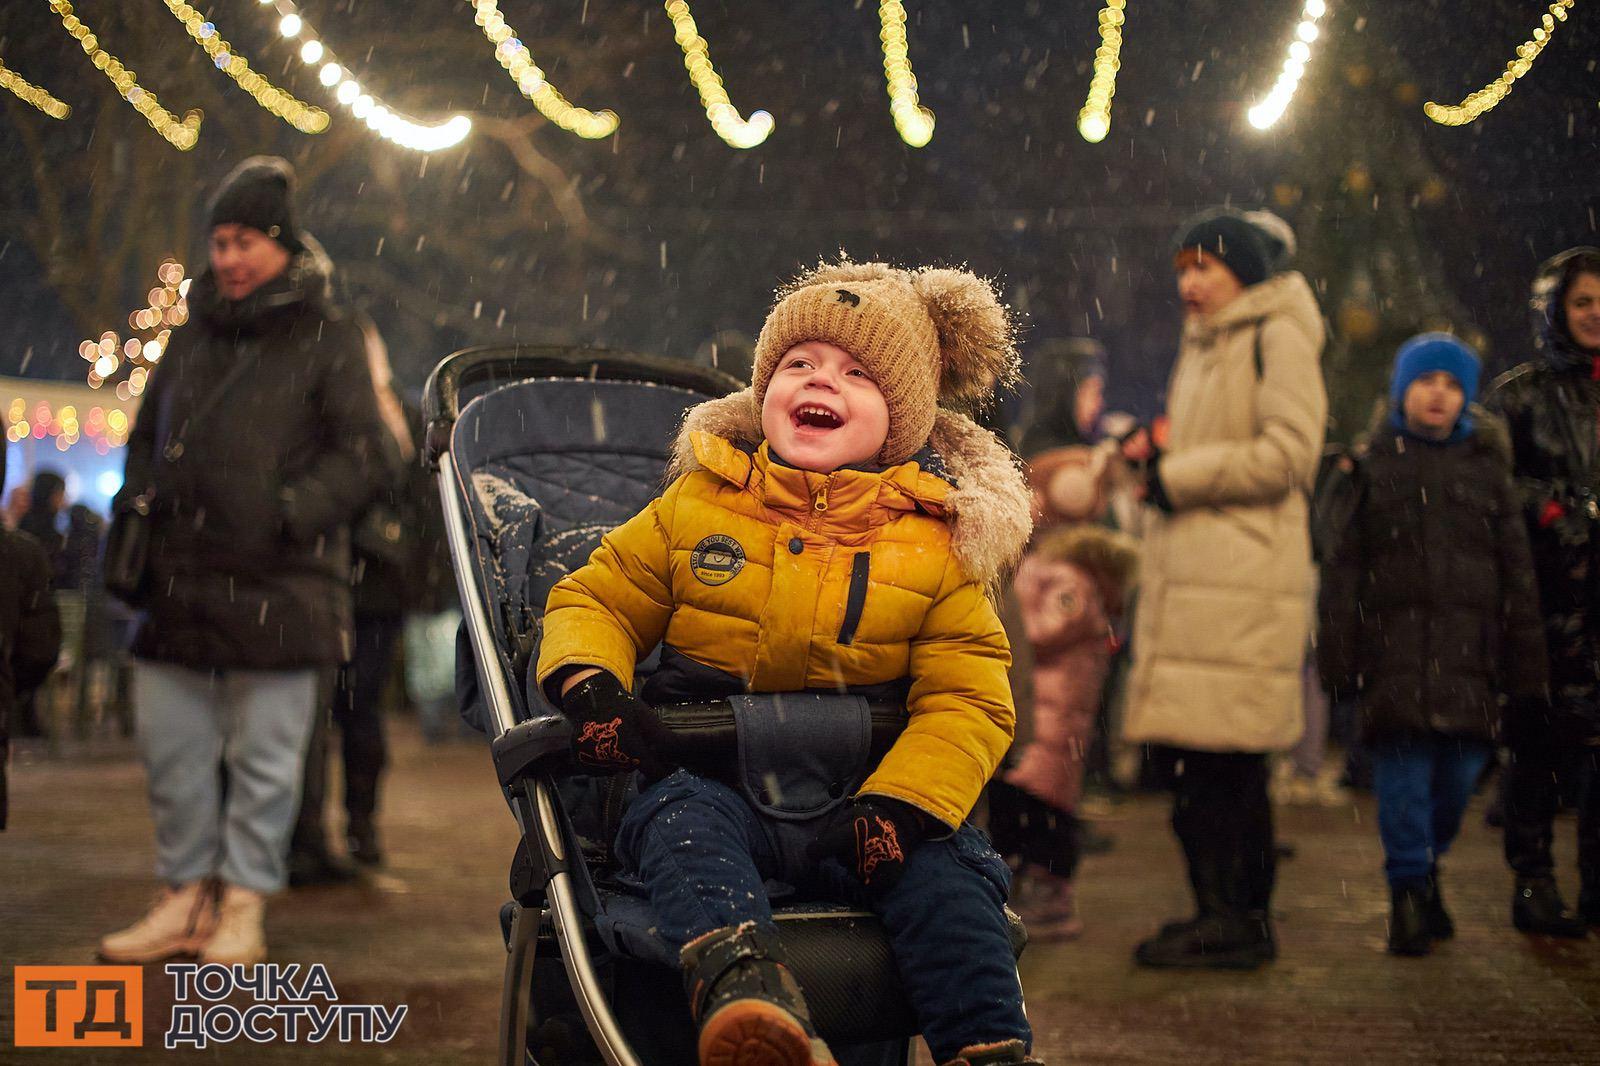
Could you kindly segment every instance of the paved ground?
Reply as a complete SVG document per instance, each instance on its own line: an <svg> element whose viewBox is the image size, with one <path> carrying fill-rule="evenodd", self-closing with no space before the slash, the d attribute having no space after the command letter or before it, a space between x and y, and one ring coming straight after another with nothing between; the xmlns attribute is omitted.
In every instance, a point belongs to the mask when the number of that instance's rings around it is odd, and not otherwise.
<svg viewBox="0 0 1600 1066"><path fill-rule="evenodd" d="M1382 952L1387 904L1369 801L1280 811L1281 832L1299 851L1283 868L1277 908L1283 959L1260 973L1177 975L1138 971L1128 961L1132 944L1162 920L1186 911L1181 874L1160 801L1141 797L1103 823L1117 847L1085 862L1081 892L1089 933L1073 945L1034 945L1023 958L1023 974L1042 1058L1059 1063L1600 1063L1600 939L1567 944L1524 938L1507 925L1509 877L1476 807L1449 869L1448 893L1461 933L1427 960L1394 960ZM24 747L12 770L12 827L0 843L0 1062L122 1063L199 1060L233 1063L490 1063L493 1059L502 949L495 920L516 830L493 784L485 751L474 745L423 746L405 722L398 726L385 823L392 860L382 875L361 886L289 893L271 906L268 935L279 960L326 963L345 1003L407 1003L411 1009L398 1037L389 1046L227 1046L202 1052L13 1049L10 965L88 963L95 938L138 914L152 892L151 831L140 772L124 743L103 741L54 761ZM146 1042L159 1049L171 996L168 979L153 967L147 973ZM1563 822L1558 839L1571 891L1572 826Z"/></svg>

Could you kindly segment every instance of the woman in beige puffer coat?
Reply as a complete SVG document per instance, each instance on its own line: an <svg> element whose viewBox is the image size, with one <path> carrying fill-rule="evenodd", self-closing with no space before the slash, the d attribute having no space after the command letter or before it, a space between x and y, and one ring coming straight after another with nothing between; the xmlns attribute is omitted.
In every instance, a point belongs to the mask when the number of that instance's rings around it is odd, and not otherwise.
<svg viewBox="0 0 1600 1066"><path fill-rule="evenodd" d="M1174 771L1174 828L1184 849L1198 906L1197 916L1140 945L1136 958L1145 965L1251 967L1276 956L1267 909L1273 881L1273 848L1266 754L1291 747L1302 733L1301 670L1313 591L1307 503L1323 441L1327 407L1319 361L1326 329L1309 285L1298 272L1271 273L1283 250L1274 237L1238 213L1219 210L1192 220L1180 234L1176 264L1187 318L1168 393L1169 438L1149 468L1149 502L1156 507L1145 533L1124 735L1130 741L1149 743Z"/></svg>

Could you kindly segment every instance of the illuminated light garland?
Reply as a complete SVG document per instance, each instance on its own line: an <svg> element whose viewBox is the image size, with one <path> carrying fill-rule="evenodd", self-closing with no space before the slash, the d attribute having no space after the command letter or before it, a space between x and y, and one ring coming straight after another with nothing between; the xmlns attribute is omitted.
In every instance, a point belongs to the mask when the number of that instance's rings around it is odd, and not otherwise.
<svg viewBox="0 0 1600 1066"><path fill-rule="evenodd" d="M113 55L99 47L98 39L82 21L74 15L70 0L48 0L51 9L60 19L65 29L80 45L96 67L112 82L121 96L143 116L155 131L181 152L192 149L197 141L203 115L199 110L190 110L181 121L160 104L155 94L140 86L133 71L129 70Z"/></svg>
<svg viewBox="0 0 1600 1066"><path fill-rule="evenodd" d="M684 62L714 131L732 147L746 149L754 147L765 141L774 128L774 120L766 110L756 110L745 120L732 103L709 57L707 42L700 36L686 0L666 0L665 9L674 26L674 37L684 54Z"/></svg>
<svg viewBox="0 0 1600 1066"><path fill-rule="evenodd" d="M191 284L180 263L168 258L157 269L158 285L149 291L147 306L129 314L129 327L135 333L144 333L145 337L131 336L125 341L114 331L107 330L97 339L85 339L79 346L80 357L91 364L86 382L93 388L99 388L114 376L124 364L131 367L128 379L117 384L115 390L117 397L127 402L143 393L150 369L158 363L164 354L172 330L188 321L187 293Z"/></svg>
<svg viewBox="0 0 1600 1066"><path fill-rule="evenodd" d="M1441 125L1456 126L1468 124L1496 106L1511 92L1515 81L1527 73L1534 62L1551 40L1557 21L1567 21L1569 9L1574 6L1575 0L1559 0L1551 5L1530 39L1517 48L1515 58L1508 62L1505 69L1498 78L1455 105L1444 105L1431 101L1424 104L1424 112L1429 119Z"/></svg>
<svg viewBox="0 0 1600 1066"><path fill-rule="evenodd" d="M499 12L496 0L471 0L475 9L475 22L495 48L495 57L517 85L520 92L548 119L558 127L586 139L601 139L614 133L619 123L618 115L610 110L593 111L571 104L547 80L544 72L534 61L529 51Z"/></svg>
<svg viewBox="0 0 1600 1066"><path fill-rule="evenodd" d="M1249 109L1247 116L1250 123L1257 129L1265 130L1274 125L1286 111L1295 94L1311 56L1311 46L1320 36L1319 20L1327 13L1326 0L1305 0L1301 21L1296 27L1294 40L1290 43L1285 61L1276 83L1265 98Z"/></svg>
<svg viewBox="0 0 1600 1066"><path fill-rule="evenodd" d="M881 24L880 37L884 58L884 69L890 101L891 117L903 141L913 147L922 147L929 143L933 134L935 119L933 112L919 104L916 79L910 62L906 26L907 19L905 9L900 0L883 0L878 9Z"/></svg>
<svg viewBox="0 0 1600 1066"><path fill-rule="evenodd" d="M1126 0L1107 0L1106 5L1099 13L1098 22L1101 42L1095 53L1092 77L1085 104L1078 115L1078 129L1082 138L1091 143L1098 143L1104 140L1110 131L1112 102L1115 94L1117 74L1120 70L1120 52L1123 40Z"/></svg>
<svg viewBox="0 0 1600 1066"><path fill-rule="evenodd" d="M304 134L319 134L329 127L329 115L321 109L297 99L289 93L272 85L270 81L251 68L249 62L223 38L217 28L184 0L164 0L168 9L184 26L191 38L203 48L216 66L231 78L263 108Z"/></svg>
<svg viewBox="0 0 1600 1066"><path fill-rule="evenodd" d="M42 87L34 85L18 74L12 71L0 61L0 88L4 88L51 118L63 120L69 116L72 109L69 105L55 97Z"/></svg>
<svg viewBox="0 0 1600 1066"><path fill-rule="evenodd" d="M9 442L19 442L29 438L42 441L50 438L58 450L66 451L85 437L101 455L109 454L110 449L125 445L132 425L126 411L116 407L91 406L81 420L76 405L68 403L53 409L48 401L39 400L31 404L22 397L14 397L5 413L5 439Z"/></svg>
<svg viewBox="0 0 1600 1066"><path fill-rule="evenodd" d="M338 102L346 107L372 131L392 143L420 152L433 152L458 145L471 131L472 123L465 115L458 114L441 123L431 124L420 122L386 105L363 88L352 72L340 63L335 53L288 0L260 0L262 6L272 5L280 16L277 26L278 34L288 40L301 39L297 54L302 63L316 69L319 83L333 91Z"/></svg>

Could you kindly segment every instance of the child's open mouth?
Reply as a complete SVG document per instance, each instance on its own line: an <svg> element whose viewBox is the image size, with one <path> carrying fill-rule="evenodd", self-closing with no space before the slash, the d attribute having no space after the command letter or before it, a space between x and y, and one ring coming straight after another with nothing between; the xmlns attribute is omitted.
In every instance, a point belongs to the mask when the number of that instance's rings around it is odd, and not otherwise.
<svg viewBox="0 0 1600 1066"><path fill-rule="evenodd" d="M796 428L807 428L819 430L832 430L844 424L842 418L826 408L818 405L803 405L794 411L791 417Z"/></svg>

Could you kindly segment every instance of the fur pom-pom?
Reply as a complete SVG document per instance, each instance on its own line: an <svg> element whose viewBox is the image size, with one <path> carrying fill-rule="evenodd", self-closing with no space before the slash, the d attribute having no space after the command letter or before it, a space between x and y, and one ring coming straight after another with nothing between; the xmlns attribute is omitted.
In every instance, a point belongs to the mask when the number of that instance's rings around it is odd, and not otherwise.
<svg viewBox="0 0 1600 1066"><path fill-rule="evenodd" d="M997 387L1013 384L1019 375L1020 363L1015 343L1015 330L1007 308L998 299L992 283L967 271L947 268L924 268L912 274L912 284L928 310L938 333L942 365L939 392L941 402L969 404L986 401Z"/></svg>

